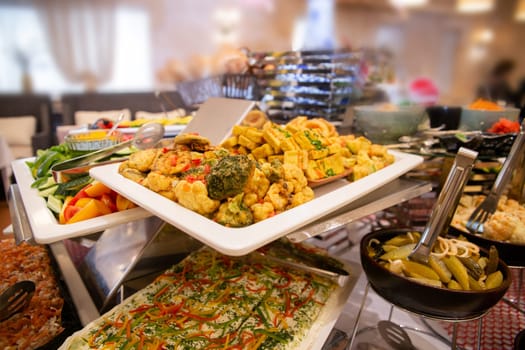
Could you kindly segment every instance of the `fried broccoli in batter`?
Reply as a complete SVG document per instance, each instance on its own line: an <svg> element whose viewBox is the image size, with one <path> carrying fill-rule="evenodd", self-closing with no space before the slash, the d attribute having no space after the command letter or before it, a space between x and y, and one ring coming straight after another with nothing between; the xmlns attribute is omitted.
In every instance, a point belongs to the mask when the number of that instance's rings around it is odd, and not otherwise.
<svg viewBox="0 0 525 350"><path fill-rule="evenodd" d="M234 197L228 199L226 203L221 204L218 211L215 216L215 220L219 223L226 226L233 227L241 227L249 225L253 223L254 221L253 215L249 208L245 205L243 201L244 193L240 193Z"/></svg>
<svg viewBox="0 0 525 350"><path fill-rule="evenodd" d="M244 155L231 155L220 159L215 165L211 167L210 172L206 178L207 184L207 188L210 198L218 200L222 200L236 195L243 192L245 186L255 169L255 162L246 156Z"/></svg>

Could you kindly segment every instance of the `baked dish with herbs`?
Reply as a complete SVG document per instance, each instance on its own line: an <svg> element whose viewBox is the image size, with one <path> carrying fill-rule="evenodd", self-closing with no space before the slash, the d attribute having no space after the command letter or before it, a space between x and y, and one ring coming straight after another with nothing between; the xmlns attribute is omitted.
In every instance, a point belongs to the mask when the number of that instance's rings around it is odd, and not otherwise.
<svg viewBox="0 0 525 350"><path fill-rule="evenodd" d="M43 247L30 245L24 242L17 246L13 238L0 240L0 255L2 261L0 271L0 294L10 286L20 281L27 280L33 281L36 286L35 292L26 308L6 320L0 322L0 349L36 349L43 346L51 341L63 331L61 315L64 302L51 267L50 260L47 250Z"/></svg>
<svg viewBox="0 0 525 350"><path fill-rule="evenodd" d="M66 340L61 349L228 349L296 349L311 329L322 309L335 299L334 290L339 287L331 280L299 270L288 268L261 259L253 260L249 257L235 258L222 255L206 247L193 253L181 262L163 273L154 282L125 301Z"/></svg>

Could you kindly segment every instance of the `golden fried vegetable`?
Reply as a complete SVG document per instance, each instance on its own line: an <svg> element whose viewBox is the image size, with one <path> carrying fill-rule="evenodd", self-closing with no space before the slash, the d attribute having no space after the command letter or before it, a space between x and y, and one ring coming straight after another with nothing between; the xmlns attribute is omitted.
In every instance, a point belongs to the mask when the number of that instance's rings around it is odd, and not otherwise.
<svg viewBox="0 0 525 350"><path fill-rule="evenodd" d="M214 218L217 222L223 225L230 227L241 227L249 225L253 223L254 221L253 215L249 208L243 203L243 198L244 194L240 193L234 197L229 199L224 203L220 205L219 209Z"/></svg>
<svg viewBox="0 0 525 350"><path fill-rule="evenodd" d="M181 205L202 215L209 215L216 211L220 204L220 201L209 198L206 186L202 181L195 181L194 183L190 183L184 180L180 180L176 185L174 191L177 200Z"/></svg>

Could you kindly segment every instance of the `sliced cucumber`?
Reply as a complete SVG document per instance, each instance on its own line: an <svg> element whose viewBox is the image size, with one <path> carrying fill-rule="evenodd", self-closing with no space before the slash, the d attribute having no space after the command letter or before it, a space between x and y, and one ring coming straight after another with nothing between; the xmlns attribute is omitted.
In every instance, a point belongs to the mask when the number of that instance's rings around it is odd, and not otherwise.
<svg viewBox="0 0 525 350"><path fill-rule="evenodd" d="M46 181L41 184L37 187L39 191L41 191L53 186L56 185L56 182L52 176L50 176L46 178Z"/></svg>
<svg viewBox="0 0 525 350"><path fill-rule="evenodd" d="M47 201L47 207L52 211L57 214L59 214L63 205L63 204L62 200L52 195L49 195Z"/></svg>
<svg viewBox="0 0 525 350"><path fill-rule="evenodd" d="M39 196L43 197L47 197L54 194L58 187L58 184L56 184L52 186L38 192Z"/></svg>

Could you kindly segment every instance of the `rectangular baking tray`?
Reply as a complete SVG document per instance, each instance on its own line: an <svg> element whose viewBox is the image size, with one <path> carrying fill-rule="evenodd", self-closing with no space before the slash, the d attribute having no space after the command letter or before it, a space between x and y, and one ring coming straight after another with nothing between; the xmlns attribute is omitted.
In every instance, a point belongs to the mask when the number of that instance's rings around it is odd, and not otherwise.
<svg viewBox="0 0 525 350"><path fill-rule="evenodd" d="M34 180L26 162L30 161L34 161L34 158L17 159L11 163L12 169L21 194L22 201L26 210L34 240L38 243L43 244L48 244L65 239L78 237L101 231L119 224L150 217L151 213L139 207L94 218L71 224L59 224L53 213L48 209L47 204L44 198L38 195L38 190L30 187Z"/></svg>
<svg viewBox="0 0 525 350"><path fill-rule="evenodd" d="M267 219L245 227L237 228L228 227L221 225L166 198L122 176L118 172L119 163L111 164L90 169L90 175L114 190L157 216L207 245L226 255L237 256L244 255L266 244L290 233L332 212L369 193L375 189L396 179L422 162L422 157L410 154L391 151L396 159L394 163L353 183L343 179L332 182L315 189L315 198L309 202L303 204Z"/></svg>

